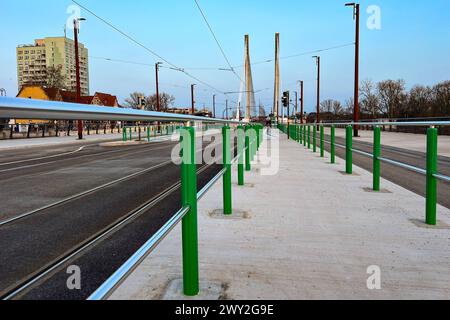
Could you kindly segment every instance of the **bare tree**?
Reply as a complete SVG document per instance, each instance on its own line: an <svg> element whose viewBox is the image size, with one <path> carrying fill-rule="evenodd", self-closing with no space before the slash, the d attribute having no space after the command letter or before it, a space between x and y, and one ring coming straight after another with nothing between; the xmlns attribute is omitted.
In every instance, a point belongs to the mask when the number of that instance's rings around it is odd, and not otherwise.
<svg viewBox="0 0 450 320"><path fill-rule="evenodd" d="M370 80L368 79L361 82L360 88L361 106L361 113L369 115L375 118L379 115L380 111L379 106L379 99L376 90L376 85Z"/></svg>
<svg viewBox="0 0 450 320"><path fill-rule="evenodd" d="M345 101L345 107L343 111L344 114L349 115L353 114L354 110L354 98L352 97Z"/></svg>
<svg viewBox="0 0 450 320"><path fill-rule="evenodd" d="M424 117L432 113L432 105L433 93L431 88L423 86L417 85L412 88L409 93L408 97L407 112L412 116L420 117Z"/></svg>
<svg viewBox="0 0 450 320"><path fill-rule="evenodd" d="M320 109L322 113L332 113L333 109L333 102L335 102L331 99L327 99L327 100L322 101L320 105Z"/></svg>
<svg viewBox="0 0 450 320"><path fill-rule="evenodd" d="M47 68L46 69L46 86L50 88L54 88L61 89L61 90L66 89L66 78L62 73L62 68L61 66L57 67L51 66Z"/></svg>
<svg viewBox="0 0 450 320"><path fill-rule="evenodd" d="M172 95L165 93L160 93L159 98L160 96L160 107L162 112L166 111L173 106L174 100L175 102L175 97ZM157 107L157 99L156 94L146 98L146 110L156 111Z"/></svg>
<svg viewBox="0 0 450 320"><path fill-rule="evenodd" d="M377 89L380 102L381 111L389 118L395 118L395 116L400 114L406 101L407 95L405 91L405 80L386 80L378 83Z"/></svg>
<svg viewBox="0 0 450 320"><path fill-rule="evenodd" d="M140 99L143 98L145 99L145 95L143 93L137 92L133 92L135 93L131 93L129 98L125 99L125 106L129 108L136 109L140 109Z"/></svg>
<svg viewBox="0 0 450 320"><path fill-rule="evenodd" d="M433 101L431 105L431 116L450 116L450 81L445 81L434 86L432 90Z"/></svg>
<svg viewBox="0 0 450 320"><path fill-rule="evenodd" d="M344 110L342 105L340 101L335 101L337 100L333 101L332 110L333 114L337 116L342 114Z"/></svg>

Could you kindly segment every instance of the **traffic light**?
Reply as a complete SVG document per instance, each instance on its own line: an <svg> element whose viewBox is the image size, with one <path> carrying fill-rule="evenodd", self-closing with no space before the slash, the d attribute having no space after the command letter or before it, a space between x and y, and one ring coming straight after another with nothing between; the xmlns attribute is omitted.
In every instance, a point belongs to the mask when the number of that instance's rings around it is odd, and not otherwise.
<svg viewBox="0 0 450 320"><path fill-rule="evenodd" d="M283 92L282 103L283 106L285 107L289 107L290 99L289 95L289 91L285 91L287 92Z"/></svg>

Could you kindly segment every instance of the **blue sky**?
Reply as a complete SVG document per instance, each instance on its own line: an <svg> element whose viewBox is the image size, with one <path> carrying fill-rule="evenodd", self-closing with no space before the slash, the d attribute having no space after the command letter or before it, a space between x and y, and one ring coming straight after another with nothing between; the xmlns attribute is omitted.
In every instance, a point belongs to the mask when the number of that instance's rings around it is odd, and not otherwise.
<svg viewBox="0 0 450 320"><path fill-rule="evenodd" d="M430 85L450 78L450 0L372 0L361 2L361 79L369 78L375 81L403 78L409 87L416 84ZM274 33L281 32L281 57L354 42L354 26L351 9L343 7L346 1L334 0L305 1L301 0L198 0L233 66L243 64L244 34L250 34L251 56L253 62L274 58ZM78 0L83 4L176 65L184 68L227 67L193 0L132 0L128 1L110 0ZM82 11L82 16L89 20L82 25L80 40L89 48L91 91L101 91L117 94L121 101L132 91L155 93L154 69L147 66L108 62L93 57L103 57L152 64L160 60L134 44L88 13ZM35 38L63 35L64 26L68 17L67 8L73 3L68 0L29 0L17 1L1 0L0 29L0 87L6 88L10 96L17 93L15 50L17 44L31 43ZM322 99L331 98L343 101L352 96L354 48L350 46L322 53ZM310 54L281 61L282 90L296 90L296 80L305 79L305 105L308 111L313 110L315 103L315 64ZM162 68L160 76L161 90L175 95L177 107L190 105L190 84L195 81L176 71ZM255 97L269 108L272 100L274 67L272 62L253 66L255 90L263 90ZM223 91L239 91L239 83L233 73L215 70L189 70L193 75ZM365 26L369 15L365 11L370 4L381 8L381 30L370 30ZM196 99L199 106L211 104L213 91L199 84ZM219 93L217 98L219 110L227 97ZM229 96L235 102L239 97Z"/></svg>

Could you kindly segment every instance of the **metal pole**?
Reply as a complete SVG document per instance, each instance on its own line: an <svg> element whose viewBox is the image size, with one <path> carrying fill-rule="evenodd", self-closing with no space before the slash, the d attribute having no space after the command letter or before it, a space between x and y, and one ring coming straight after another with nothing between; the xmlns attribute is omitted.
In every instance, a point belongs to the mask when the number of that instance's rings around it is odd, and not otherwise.
<svg viewBox="0 0 450 320"><path fill-rule="evenodd" d="M198 255L198 242L197 207L197 183L196 162L195 129L191 127L182 129L181 139L182 149L181 182L182 204L183 208L189 206L190 210L182 220L183 273L183 278L184 294L187 296L196 296L199 292L199 278Z"/></svg>
<svg viewBox="0 0 450 320"><path fill-rule="evenodd" d="M320 123L320 70L321 58L319 57L317 57L317 120L316 118L317 123Z"/></svg>
<svg viewBox="0 0 450 320"><path fill-rule="evenodd" d="M379 159L381 156L381 128L377 126L377 127L374 128L374 144L373 149L374 147L373 154L373 190L376 191L380 191L380 182L381 166L381 162Z"/></svg>
<svg viewBox="0 0 450 320"><path fill-rule="evenodd" d="M355 7L356 29L355 53L355 74L354 105L354 122L357 123L359 122L359 63L360 29L360 4L356 4ZM354 129L354 137L358 137L359 126L355 124Z"/></svg>
<svg viewBox="0 0 450 320"><path fill-rule="evenodd" d="M228 100L226 100L226 120L230 119L229 118L228 109Z"/></svg>
<svg viewBox="0 0 450 320"><path fill-rule="evenodd" d="M246 150L245 151L246 167L246 171L251 171L251 162L250 151L251 153L250 146L250 138L246 132L245 143Z"/></svg>
<svg viewBox="0 0 450 320"><path fill-rule="evenodd" d="M324 127L322 124L320 127L320 154L323 159L324 157L324 152L325 154L324 145Z"/></svg>
<svg viewBox="0 0 450 320"><path fill-rule="evenodd" d="M216 118L216 95L213 95L213 118Z"/></svg>
<svg viewBox="0 0 450 320"><path fill-rule="evenodd" d="M240 186L244 186L245 184L245 179L244 172L245 168L244 167L245 157L244 152L245 154L245 134L244 127L242 126L238 126L237 130L238 134L238 185Z"/></svg>
<svg viewBox="0 0 450 320"><path fill-rule="evenodd" d="M331 160L331 164L335 164L336 163L335 158L335 128L334 124L331 128Z"/></svg>
<svg viewBox="0 0 450 320"><path fill-rule="evenodd" d="M317 149L317 127L318 126L314 125L313 130L313 152L316 153Z"/></svg>
<svg viewBox="0 0 450 320"><path fill-rule="evenodd" d="M304 81L300 81L301 93L301 124L305 123L304 122L303 115L304 117Z"/></svg>
<svg viewBox="0 0 450 320"><path fill-rule="evenodd" d="M438 130L435 128L429 128L427 132L427 171L426 175L427 179L426 184L426 223L429 225L436 225L437 223L436 212L437 214L437 179L433 176L437 173L438 165Z"/></svg>
<svg viewBox="0 0 450 320"><path fill-rule="evenodd" d="M308 140L307 145L308 143L308 149L312 148L311 147L311 126L308 126L308 135L307 140L308 138L307 142Z"/></svg>
<svg viewBox="0 0 450 320"><path fill-rule="evenodd" d="M79 54L78 33L78 19L74 19L74 37L75 51L76 83L76 101L78 104L81 103L81 89L80 68ZM78 139L81 140L83 139L83 121L79 120L78 121Z"/></svg>
<svg viewBox="0 0 450 320"><path fill-rule="evenodd" d="M347 126L346 131L346 173L348 174L352 174L353 172L353 167L352 163L353 159L352 149L353 147L353 143L352 138L353 130L352 126Z"/></svg>
<svg viewBox="0 0 450 320"><path fill-rule="evenodd" d="M230 126L226 126L222 128L223 146L223 165L226 170L223 177L223 190L224 212L225 215L232 215L232 188L231 181L232 177L231 172L232 167L231 164L231 157L230 134Z"/></svg>
<svg viewBox="0 0 450 320"><path fill-rule="evenodd" d="M194 91L195 84L192 84L191 87L191 99L192 107L191 105L192 110L191 111L192 115L195 115L195 106Z"/></svg>

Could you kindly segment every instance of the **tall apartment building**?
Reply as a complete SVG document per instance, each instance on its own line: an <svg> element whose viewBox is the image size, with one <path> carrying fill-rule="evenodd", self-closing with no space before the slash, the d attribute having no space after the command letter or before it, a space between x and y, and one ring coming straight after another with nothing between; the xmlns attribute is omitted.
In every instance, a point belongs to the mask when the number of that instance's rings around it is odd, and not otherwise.
<svg viewBox="0 0 450 320"><path fill-rule="evenodd" d="M76 91L76 77L74 41L66 37L47 37L47 38L35 40L34 45L21 45L17 47L17 70L19 91L25 84L40 84L45 83L47 68L51 67L60 68L62 74L66 80L65 84L67 90ZM83 44L79 43L80 68L81 90L81 95L85 96L89 95L89 71L88 50Z"/></svg>

